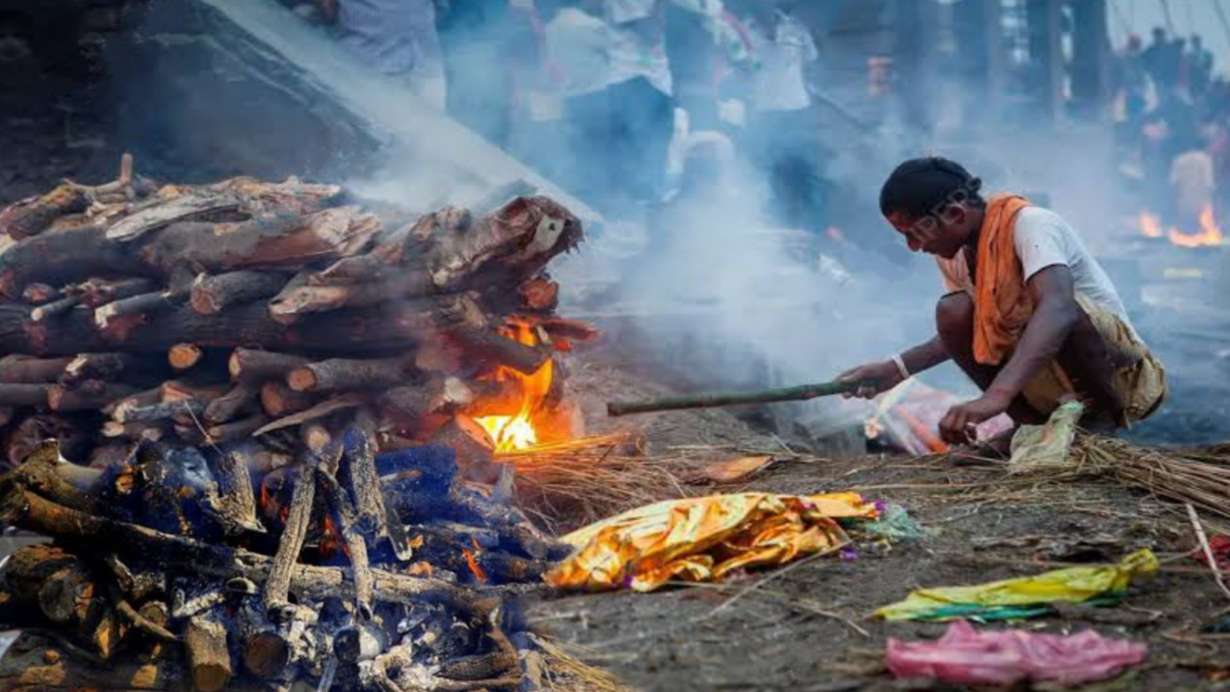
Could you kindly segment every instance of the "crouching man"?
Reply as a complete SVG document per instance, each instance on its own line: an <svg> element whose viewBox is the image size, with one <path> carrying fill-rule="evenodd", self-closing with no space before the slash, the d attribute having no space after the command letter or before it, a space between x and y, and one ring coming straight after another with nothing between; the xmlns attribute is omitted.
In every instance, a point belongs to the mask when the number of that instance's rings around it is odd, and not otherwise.
<svg viewBox="0 0 1230 692"><path fill-rule="evenodd" d="M1087 405L1085 424L1125 427L1154 413L1166 395L1164 369L1136 333L1113 283L1073 229L1060 216L1013 194L984 199L980 194L981 181L952 160L934 157L906 161L896 168L881 188L880 210L912 250L935 255L947 292L936 306L936 337L890 358L844 372L842 379L869 382L857 395L873 398L911 376L951 359L982 389L980 398L950 408L939 424L942 439L955 444L972 442L975 425L1005 412L1018 424L1042 422L1061 402L1077 397Z"/></svg>

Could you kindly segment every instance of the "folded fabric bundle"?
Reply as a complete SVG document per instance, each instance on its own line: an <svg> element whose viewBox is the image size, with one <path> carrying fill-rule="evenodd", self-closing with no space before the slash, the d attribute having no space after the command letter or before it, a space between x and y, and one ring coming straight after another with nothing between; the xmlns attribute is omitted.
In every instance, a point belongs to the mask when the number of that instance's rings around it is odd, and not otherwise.
<svg viewBox="0 0 1230 692"><path fill-rule="evenodd" d="M1006 685L1026 680L1071 685L1091 682L1112 677L1128 666L1139 664L1147 657L1147 644L1106 638L1091 630L1068 636L1024 632L1019 630L978 631L964 620L950 625L943 637L933 642L908 642L889 638L886 651L886 665L895 676L902 678L931 678L951 684L986 685Z"/></svg>
<svg viewBox="0 0 1230 692"><path fill-rule="evenodd" d="M1056 602L1085 602L1093 604L1112 603L1117 600L1136 576L1156 572L1159 565L1156 557L1149 549L1142 549L1127 556L1116 565L1077 567L1049 571L1035 576L991 582L984 585L923 589L912 592L905 600L883 607L876 611L877 616L891 620L909 619L942 621L963 618L985 621L999 619L1017 619L1045 614L1051 611L1048 604Z"/></svg>
<svg viewBox="0 0 1230 692"><path fill-rule="evenodd" d="M561 538L575 549L572 555L545 575L548 583L559 588L599 590L626 587L639 591L651 591L673 579L696 581L717 580L735 570L760 565L783 564L806 554L836 551L850 541L835 518L876 518L877 508L854 492L801 496L760 493L742 493L658 502L587 526Z"/></svg>

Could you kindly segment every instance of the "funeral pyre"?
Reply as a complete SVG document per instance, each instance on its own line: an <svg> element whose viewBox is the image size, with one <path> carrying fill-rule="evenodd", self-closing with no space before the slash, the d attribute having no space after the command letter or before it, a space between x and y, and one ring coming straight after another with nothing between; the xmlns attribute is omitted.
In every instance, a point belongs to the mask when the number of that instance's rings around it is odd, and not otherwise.
<svg viewBox="0 0 1230 692"><path fill-rule="evenodd" d="M587 326L555 315L558 287L544 271L549 260L581 242L581 223L563 207L544 197L517 197L410 217L399 211L366 212L334 186L237 178L207 185L157 185L134 174L126 156L118 181L94 187L66 182L42 197L21 201L0 213L8 245L0 256L0 388L5 456L12 468L0 481L0 521L53 538L53 543L21 548L5 564L1 614L9 625L51 628L70 650L114 673L101 683L126 687L284 687L299 680L328 689L468 689L516 686L521 671L500 592L510 583L536 580L559 550L509 503L512 476L494 453L567 437L575 428L553 352L594 334ZM59 653L47 652L36 677L7 681L18 686L75 682Z"/></svg>

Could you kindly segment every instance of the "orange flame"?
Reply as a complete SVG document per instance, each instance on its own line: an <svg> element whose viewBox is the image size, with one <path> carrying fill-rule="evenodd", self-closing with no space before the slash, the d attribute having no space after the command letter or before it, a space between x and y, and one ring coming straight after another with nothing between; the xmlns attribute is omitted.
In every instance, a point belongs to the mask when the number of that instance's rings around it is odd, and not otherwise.
<svg viewBox="0 0 1230 692"><path fill-rule="evenodd" d="M1160 238L1164 236L1161 222L1159 217L1147 211L1141 211L1139 217L1139 228L1144 236L1152 238Z"/></svg>
<svg viewBox="0 0 1230 692"><path fill-rule="evenodd" d="M1138 222L1139 228L1143 236L1153 238L1166 238L1173 244L1181 247L1192 248L1221 245L1224 241L1224 235L1217 223L1212 205L1205 205L1199 216L1199 232L1191 233L1185 232L1173 226L1164 231L1162 222L1158 216L1147 211L1140 211Z"/></svg>
<svg viewBox="0 0 1230 692"><path fill-rule="evenodd" d="M518 380L521 384L523 398L517 415L496 415L479 417L474 420L484 428L494 441L496 453L506 453L524 450L532 447L538 443L538 435L532 421L532 415L539 410L551 387L553 375L553 362L549 359L533 374L525 375L513 369L501 366L493 375L496 381ZM525 323L517 323L507 331L509 336L526 345L537 345L538 341L532 328Z"/></svg>
<svg viewBox="0 0 1230 692"><path fill-rule="evenodd" d="M1217 246L1223 244L1224 236L1216 221L1212 206L1207 204L1203 209L1199 217L1200 233L1185 233L1175 228L1171 228L1168 234L1169 241L1178 246L1191 248L1207 246Z"/></svg>

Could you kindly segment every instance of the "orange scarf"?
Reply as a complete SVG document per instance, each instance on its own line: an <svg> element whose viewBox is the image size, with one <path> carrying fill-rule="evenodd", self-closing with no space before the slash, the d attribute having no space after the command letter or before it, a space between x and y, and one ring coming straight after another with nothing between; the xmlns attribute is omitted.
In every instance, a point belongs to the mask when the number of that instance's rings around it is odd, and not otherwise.
<svg viewBox="0 0 1230 692"><path fill-rule="evenodd" d="M976 362L987 365L1000 365L1015 347L1035 309L1033 299L1025 284L1022 267L1014 243L1014 228L1017 214L1030 203L1026 198L1016 195L995 196L988 202L980 232L976 262L973 348Z"/></svg>

